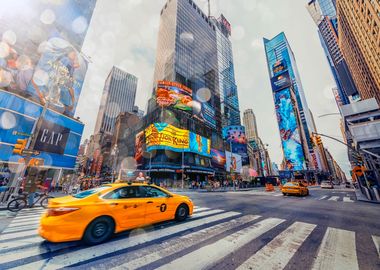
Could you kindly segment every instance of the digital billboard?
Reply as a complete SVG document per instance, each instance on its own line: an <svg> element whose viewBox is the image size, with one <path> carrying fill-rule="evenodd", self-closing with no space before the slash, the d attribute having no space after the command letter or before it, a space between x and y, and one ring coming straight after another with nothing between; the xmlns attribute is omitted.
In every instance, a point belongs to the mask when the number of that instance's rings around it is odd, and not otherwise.
<svg viewBox="0 0 380 270"><path fill-rule="evenodd" d="M273 75L274 76L276 76L286 71L287 70L287 66L286 61L282 60L279 60L275 62L272 67Z"/></svg>
<svg viewBox="0 0 380 270"><path fill-rule="evenodd" d="M300 136L299 125L295 114L294 107L291 97L290 89L288 88L274 94L276 114L280 132L280 134L286 167L287 170L305 170L305 158Z"/></svg>
<svg viewBox="0 0 380 270"><path fill-rule="evenodd" d="M96 0L83 1L69 0L52 1L40 0L31 1L27 0L18 0L16 1L8 1L1 6L0 14L0 88L26 97L43 104L48 98L53 109L70 116L74 115L87 67L87 63L79 52L81 48L96 4ZM46 89L53 89L49 94Z"/></svg>
<svg viewBox="0 0 380 270"><path fill-rule="evenodd" d="M212 165L213 167L217 168L224 169L226 164L226 156L224 151L222 151L215 149L211 149L211 153L212 161L211 159Z"/></svg>
<svg viewBox="0 0 380 270"><path fill-rule="evenodd" d="M145 136L147 151L162 149L170 150L176 152L191 152L206 156L210 156L211 145L211 141L208 139L190 131L178 128L166 123L154 123L149 126L145 131Z"/></svg>
<svg viewBox="0 0 380 270"><path fill-rule="evenodd" d="M242 159L240 155L226 151L226 171L233 173L241 173L242 171Z"/></svg>
<svg viewBox="0 0 380 270"><path fill-rule="evenodd" d="M135 145L135 158L136 164L137 166L142 165L143 161L143 154L144 148L143 150L144 140L144 131L142 131L136 134Z"/></svg>
<svg viewBox="0 0 380 270"><path fill-rule="evenodd" d="M83 131L84 125L80 122L49 109L48 108L42 120L41 127L37 133L36 143L33 150L37 150L41 153L33 157L44 159L44 166L51 167L56 167L72 169L75 167L76 160ZM17 139L28 139L32 134L35 125L43 110L42 106L25 98L0 89L0 160L7 162L18 162L21 156L12 154Z"/></svg>
<svg viewBox="0 0 380 270"><path fill-rule="evenodd" d="M226 143L230 143L232 147L232 152L235 153L239 154L241 156L243 165L245 165L249 164L249 157L247 151L248 151L247 146L247 139L245 133L245 127L243 126L227 126L223 128L222 133L223 138L228 142Z"/></svg>
<svg viewBox="0 0 380 270"><path fill-rule="evenodd" d="M271 78L271 83L273 92L275 92L291 86L291 80L289 74L290 73L286 71L281 74L275 76Z"/></svg>
<svg viewBox="0 0 380 270"><path fill-rule="evenodd" d="M187 111L193 111L192 102L192 90L189 88L181 84L176 82L166 81L158 81L156 91L156 100L158 105L162 107L167 107L171 106L176 109Z"/></svg>
<svg viewBox="0 0 380 270"><path fill-rule="evenodd" d="M201 110L198 116L199 116L200 119L208 124L213 128L216 128L215 109L208 104L208 102L205 102L201 103ZM195 113L194 110L193 113Z"/></svg>

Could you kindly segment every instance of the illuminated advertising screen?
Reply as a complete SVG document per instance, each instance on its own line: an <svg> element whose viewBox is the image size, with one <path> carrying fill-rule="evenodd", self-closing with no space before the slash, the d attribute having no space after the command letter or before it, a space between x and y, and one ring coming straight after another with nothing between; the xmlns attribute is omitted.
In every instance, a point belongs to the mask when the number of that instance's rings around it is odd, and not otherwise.
<svg viewBox="0 0 380 270"><path fill-rule="evenodd" d="M289 72L286 71L278 75L276 75L272 78L271 79L272 90L275 92L283 89L286 88L290 87L291 83L291 78L290 80Z"/></svg>
<svg viewBox="0 0 380 270"><path fill-rule="evenodd" d="M223 128L222 133L223 139L224 139L229 143L231 144L232 148L232 152L235 153L239 154L242 159L243 165L245 165L249 164L249 159L247 151L247 139L245 133L245 127L243 126L227 126Z"/></svg>
<svg viewBox="0 0 380 270"><path fill-rule="evenodd" d="M192 102L192 90L189 88L181 84L176 82L166 81L158 81L156 91L156 100L158 105L162 107L168 107L170 106L176 109L187 111L193 111Z"/></svg>
<svg viewBox="0 0 380 270"><path fill-rule="evenodd" d="M285 61L283 60L280 60L276 61L273 65L272 69L273 73L273 76L276 76L286 71L287 69L287 65Z"/></svg>
<svg viewBox="0 0 380 270"><path fill-rule="evenodd" d="M162 149L165 149L177 152L191 152L206 156L210 156L211 145L211 141L208 139L190 131L178 128L166 123L154 123L149 126L145 131L145 137L146 141L147 151Z"/></svg>
<svg viewBox="0 0 380 270"><path fill-rule="evenodd" d="M202 104L201 102L201 110L200 115L197 115L201 120L205 122L210 126L213 128L216 128L215 109L208 104L207 102L203 102ZM193 112L194 114L194 111Z"/></svg>
<svg viewBox="0 0 380 270"><path fill-rule="evenodd" d="M242 160L240 155L226 151L226 155L225 153L226 159L226 171L233 173L241 173L242 171Z"/></svg>
<svg viewBox="0 0 380 270"><path fill-rule="evenodd" d="M301 170L305 169L305 158L303 148L301 143L299 127L294 110L293 102L292 102L290 90L289 88L280 91L275 93L274 97L275 101L275 106L276 112L280 133L286 166L286 170Z"/></svg>
<svg viewBox="0 0 380 270"><path fill-rule="evenodd" d="M212 161L211 159L212 165L213 167L217 168L224 169L226 164L226 158L225 153L226 152L215 149L211 149L211 153Z"/></svg>
<svg viewBox="0 0 380 270"><path fill-rule="evenodd" d="M142 131L136 134L135 145L135 156L136 164L138 165L142 165L143 163L143 154L144 136L144 131Z"/></svg>
<svg viewBox="0 0 380 270"><path fill-rule="evenodd" d="M53 1L37 0L33 1L25 0L3 2L0 12L0 88L29 98L37 102L44 103L48 100L53 109L66 115L73 116L77 104L87 67L87 63L79 52L81 49L97 0L84 1L68 0Z"/></svg>
<svg viewBox="0 0 380 270"><path fill-rule="evenodd" d="M41 123L41 127L36 134L36 143L34 149L41 153L32 157L44 159L44 166L74 169L84 125L80 122L49 109L48 108ZM44 108L38 103L33 102L27 99L4 90L0 90L0 160L7 162L18 162L21 156L13 154L13 149L17 139L28 139L31 135L34 127Z"/></svg>

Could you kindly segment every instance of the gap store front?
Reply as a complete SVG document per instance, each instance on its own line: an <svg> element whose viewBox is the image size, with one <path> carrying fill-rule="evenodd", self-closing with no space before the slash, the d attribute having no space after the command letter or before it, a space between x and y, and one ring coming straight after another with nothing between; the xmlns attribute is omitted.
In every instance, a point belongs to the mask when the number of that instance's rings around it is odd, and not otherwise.
<svg viewBox="0 0 380 270"><path fill-rule="evenodd" d="M84 125L79 121L50 109L46 109L38 127L37 122L45 108L40 104L13 93L6 91L0 89L0 181L2 185L8 187L7 192L0 193L0 202L4 202L10 193L25 185L25 176L35 175L35 180L41 180L46 187L51 188L58 185L58 181L61 179L68 181L74 180L66 175L73 174ZM25 148L37 152L29 157L38 161L38 164L25 164L29 161L23 156L12 153L18 139L27 139L30 143L32 134L35 142L33 149L28 148L28 143Z"/></svg>

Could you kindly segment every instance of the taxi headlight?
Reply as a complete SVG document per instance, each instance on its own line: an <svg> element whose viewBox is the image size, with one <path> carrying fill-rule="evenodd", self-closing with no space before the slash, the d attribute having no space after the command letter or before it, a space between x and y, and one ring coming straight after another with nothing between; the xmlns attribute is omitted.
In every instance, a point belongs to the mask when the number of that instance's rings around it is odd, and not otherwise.
<svg viewBox="0 0 380 270"><path fill-rule="evenodd" d="M80 209L81 208L69 207L62 207L58 208L49 208L47 212L47 216L59 216L67 214L75 211Z"/></svg>

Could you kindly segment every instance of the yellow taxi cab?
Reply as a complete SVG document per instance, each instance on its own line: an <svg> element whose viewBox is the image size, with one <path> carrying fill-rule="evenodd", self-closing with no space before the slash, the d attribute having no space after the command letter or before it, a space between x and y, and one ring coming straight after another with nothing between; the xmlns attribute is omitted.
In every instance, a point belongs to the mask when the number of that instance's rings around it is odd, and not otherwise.
<svg viewBox="0 0 380 270"><path fill-rule="evenodd" d="M74 195L49 200L47 212L41 218L39 232L40 236L51 242L60 242L82 240L87 244L91 245L101 243L107 240L115 233L164 221L174 219L178 221L183 221L193 213L193 203L188 197L174 194L166 190L154 185L139 183L120 183L118 184L108 184L97 188L84 191Z"/></svg>
<svg viewBox="0 0 380 270"><path fill-rule="evenodd" d="M309 195L309 191L307 187L303 183L299 182L289 182L285 184L284 184L281 190L284 196L287 195L292 195L307 196Z"/></svg>

